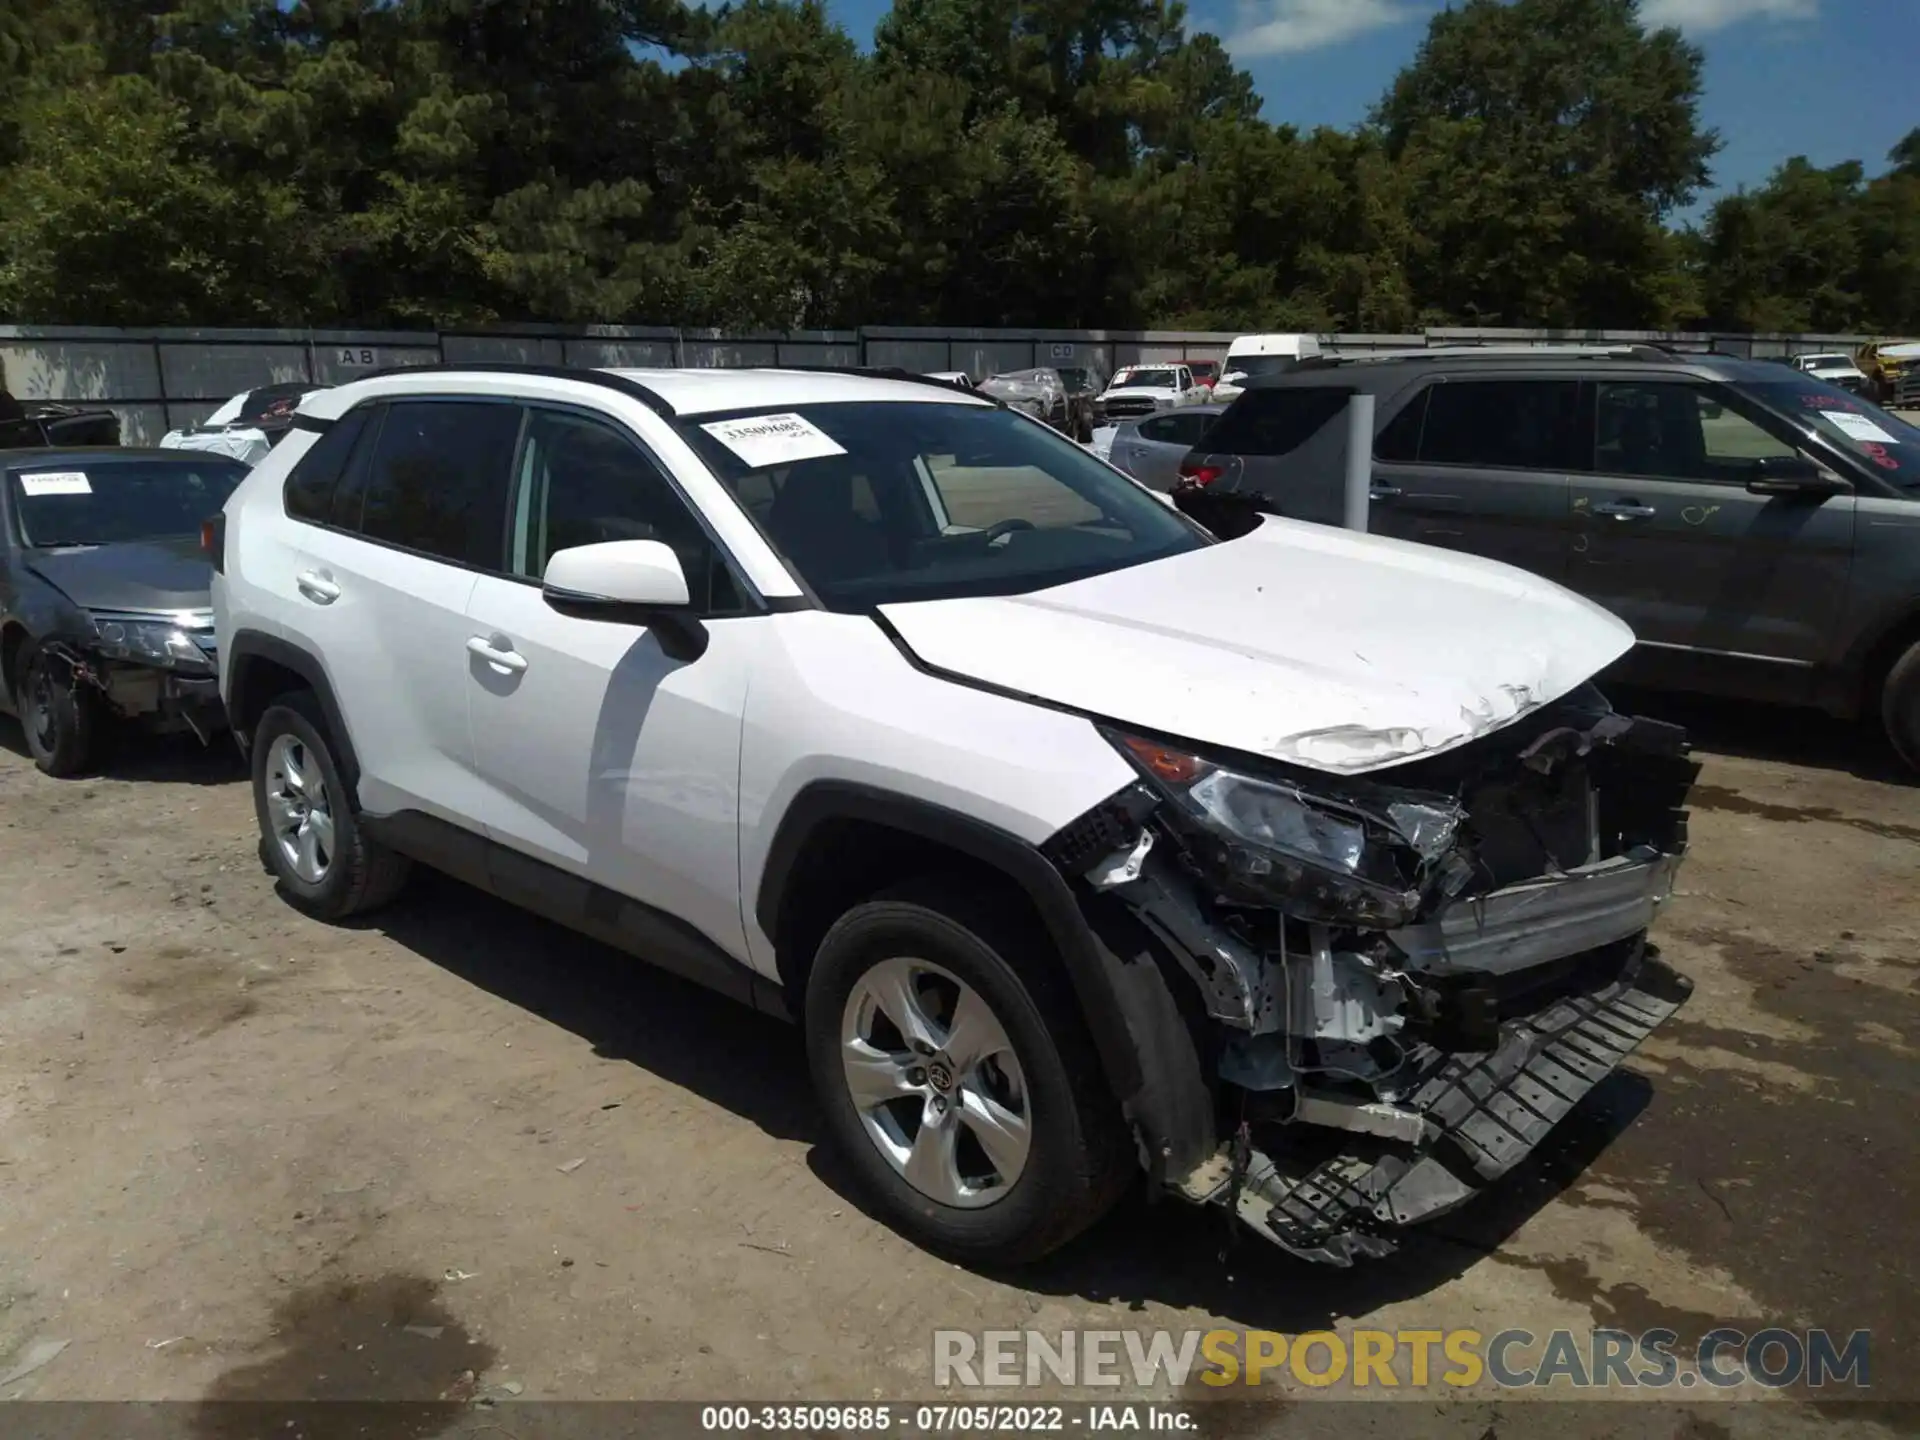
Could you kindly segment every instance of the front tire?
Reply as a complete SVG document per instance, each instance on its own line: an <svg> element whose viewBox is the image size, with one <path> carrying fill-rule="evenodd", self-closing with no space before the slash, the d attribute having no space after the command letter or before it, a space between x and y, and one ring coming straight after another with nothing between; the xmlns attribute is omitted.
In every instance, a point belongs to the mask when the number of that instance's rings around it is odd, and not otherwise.
<svg viewBox="0 0 1920 1440"><path fill-rule="evenodd" d="M1920 642L1916 642L1901 655L1889 672L1882 688L1881 703L1883 727L1895 750L1908 767L1920 772Z"/></svg>
<svg viewBox="0 0 1920 1440"><path fill-rule="evenodd" d="M366 835L342 781L320 709L310 693L296 692L281 697L261 715L252 747L252 780L263 862L274 875L283 896L299 910L322 920L339 921L389 902L404 885L410 863Z"/></svg>
<svg viewBox="0 0 1920 1440"><path fill-rule="evenodd" d="M1043 935L1008 919L1005 899L947 881L927 880L902 886L845 913L821 943L807 986L805 1022L810 1071L833 1138L882 1214L917 1243L969 1263L1010 1264L1035 1261L1100 1219L1135 1171L1122 1124L1077 1010Z"/></svg>
<svg viewBox="0 0 1920 1440"><path fill-rule="evenodd" d="M82 690L65 661L35 646L22 656L21 677L14 701L32 759L43 773L56 778L70 778L88 772L97 760L107 720L100 697L90 690Z"/></svg>

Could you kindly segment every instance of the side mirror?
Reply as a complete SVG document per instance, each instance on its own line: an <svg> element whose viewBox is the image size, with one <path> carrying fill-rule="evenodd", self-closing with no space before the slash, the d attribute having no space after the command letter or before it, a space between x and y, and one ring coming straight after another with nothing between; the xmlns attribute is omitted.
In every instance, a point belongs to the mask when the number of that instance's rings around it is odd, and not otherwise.
<svg viewBox="0 0 1920 1440"><path fill-rule="evenodd" d="M1796 455L1788 457L1770 457L1753 461L1746 487L1748 491L1757 495L1815 500L1824 499L1843 492L1845 488L1823 473L1813 460Z"/></svg>
<svg viewBox="0 0 1920 1440"><path fill-rule="evenodd" d="M554 553L549 559L541 582L544 601L557 612L576 618L648 627L657 634L662 650L674 659L692 660L704 653L708 639L705 629L691 611L689 590L683 566L672 548L658 540L623 540L570 547Z"/></svg>

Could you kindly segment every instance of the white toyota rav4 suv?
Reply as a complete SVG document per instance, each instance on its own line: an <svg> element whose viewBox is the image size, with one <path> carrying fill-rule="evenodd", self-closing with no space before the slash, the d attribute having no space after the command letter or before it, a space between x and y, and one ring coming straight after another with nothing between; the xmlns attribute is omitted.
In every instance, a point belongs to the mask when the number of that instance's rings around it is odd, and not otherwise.
<svg viewBox="0 0 1920 1440"><path fill-rule="evenodd" d="M1280 519L1223 544L1047 426L953 387L878 372L550 370L439 367L380 375L307 396L290 437L240 485L211 537L223 697L251 763L263 860L292 904L332 919L387 901L419 860L801 1025L827 1129L886 1213L917 1240L974 1261L1034 1258L1089 1225L1133 1177L1229 1212L1290 1253L1338 1263L1391 1250L1396 1227L1452 1207L1511 1168L1689 992L1645 942L1685 846L1685 797L1697 769L1674 728L1613 714L1587 680L1631 644L1621 622L1553 584L1489 561Z"/></svg>

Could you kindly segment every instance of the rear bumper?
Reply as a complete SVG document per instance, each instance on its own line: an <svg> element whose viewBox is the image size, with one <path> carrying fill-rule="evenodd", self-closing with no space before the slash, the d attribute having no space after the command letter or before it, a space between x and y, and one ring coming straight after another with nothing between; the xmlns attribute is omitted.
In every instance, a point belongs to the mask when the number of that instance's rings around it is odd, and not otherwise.
<svg viewBox="0 0 1920 1440"><path fill-rule="evenodd" d="M1395 1230L1446 1213L1509 1173L1604 1078L1618 1068L1652 1031L1672 1016L1691 994L1693 983L1658 960L1643 939L1635 938L1614 980L1587 993L1567 996L1502 1027L1498 1045L1488 1052L1447 1056L1392 1113L1398 1138L1351 1137L1354 1144L1309 1166L1249 1151L1242 1180L1201 1198L1232 1204L1241 1219L1278 1246L1302 1258L1345 1266L1357 1256L1382 1256L1396 1248Z"/></svg>

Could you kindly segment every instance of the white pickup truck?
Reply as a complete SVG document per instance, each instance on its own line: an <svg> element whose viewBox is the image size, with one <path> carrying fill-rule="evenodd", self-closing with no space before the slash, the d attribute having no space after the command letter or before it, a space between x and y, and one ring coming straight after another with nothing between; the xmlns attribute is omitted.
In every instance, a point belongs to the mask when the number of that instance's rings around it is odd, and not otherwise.
<svg viewBox="0 0 1920 1440"><path fill-rule="evenodd" d="M1190 367L1182 362L1121 367L1095 402L1095 421L1102 424L1146 416L1158 410L1199 402L1208 398L1210 392L1195 380Z"/></svg>

